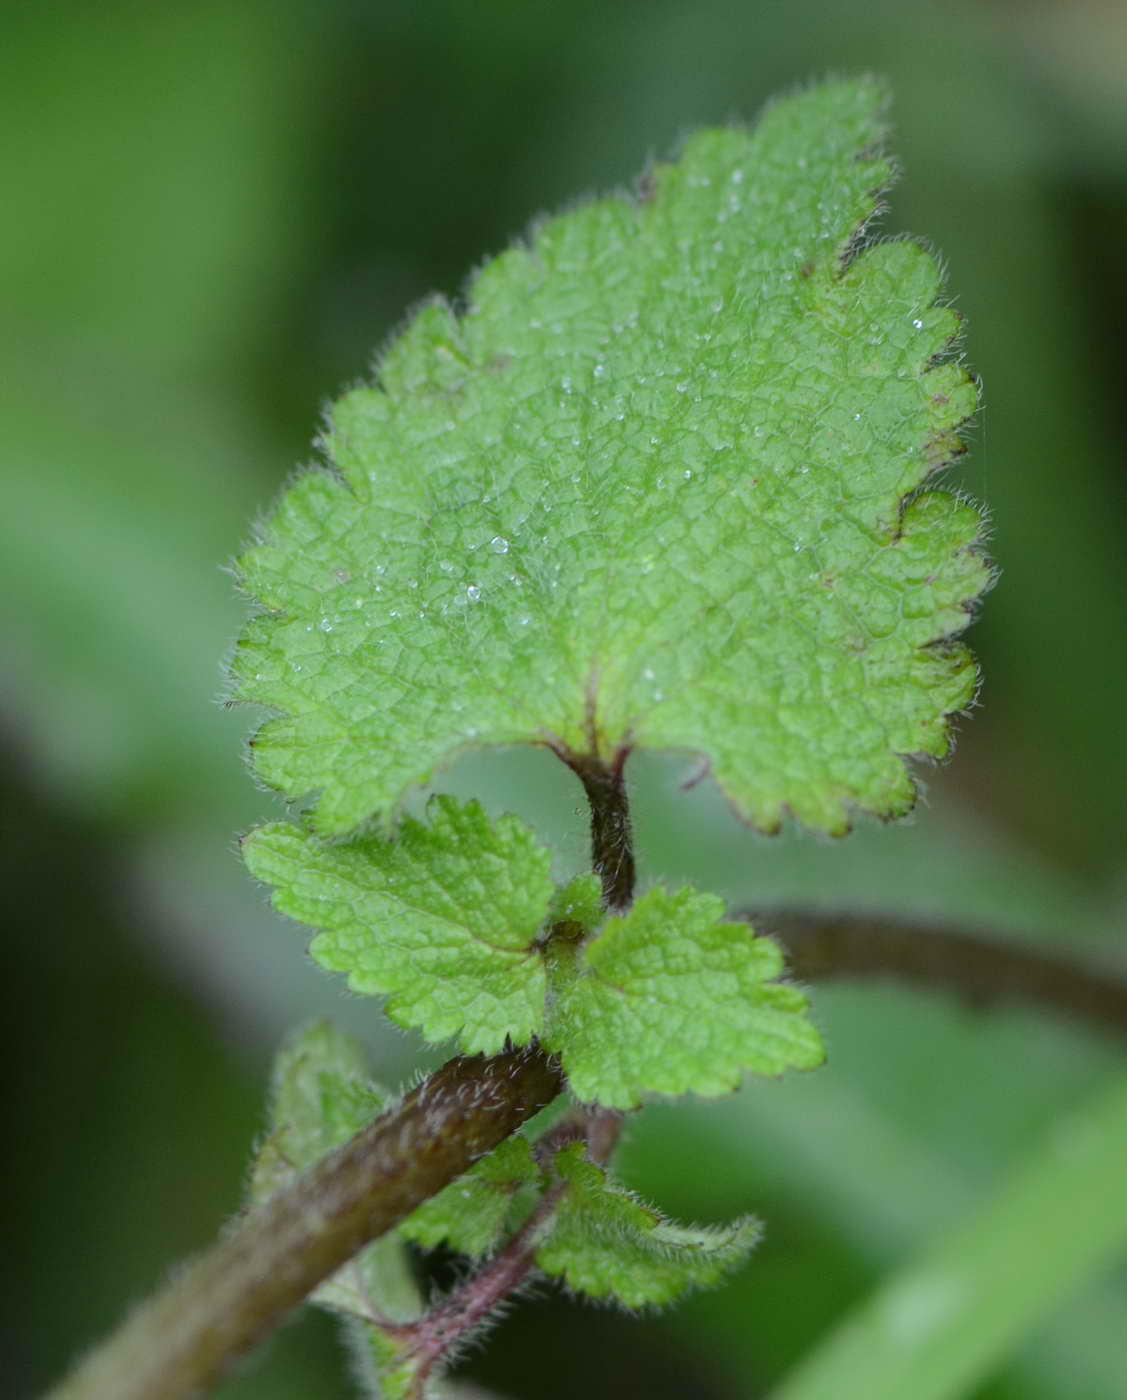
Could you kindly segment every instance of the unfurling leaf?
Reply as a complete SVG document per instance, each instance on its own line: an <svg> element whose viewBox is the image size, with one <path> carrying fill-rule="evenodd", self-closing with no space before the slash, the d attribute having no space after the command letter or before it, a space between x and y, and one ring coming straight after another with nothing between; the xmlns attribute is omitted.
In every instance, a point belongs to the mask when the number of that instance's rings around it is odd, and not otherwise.
<svg viewBox="0 0 1127 1400"><path fill-rule="evenodd" d="M722 1227L697 1228L674 1225L624 1189L611 1183L603 1169L586 1158L584 1144L577 1143L556 1154L556 1170L567 1186L550 1236L537 1252L537 1264L544 1272L562 1278L570 1287L595 1299L612 1298L631 1308L670 1303L692 1288L712 1286L744 1262L760 1236L760 1225L749 1216Z"/></svg>
<svg viewBox="0 0 1127 1400"><path fill-rule="evenodd" d="M990 575L977 550L982 523L975 509L922 485L960 449L957 430L976 408L975 384L950 356L959 318L942 304L935 257L910 241L862 243L890 177L879 83L831 82L772 105L755 128L705 131L689 139L678 162L653 169L644 197L601 199L549 221L485 267L470 286L463 315L436 301L418 314L379 364L377 384L351 392L333 409L323 444L331 468L299 477L239 567L245 588L262 607L241 638L234 665L236 697L274 710L253 745L259 776L293 798L317 795L312 821L321 834L343 834L377 812L389 820L405 791L465 748L522 742L605 756L627 745L703 752L731 801L758 827L774 829L787 809L812 828L841 833L854 806L887 816L905 812L915 794L903 757L947 752L947 717L973 698L977 674L969 653L953 642Z"/></svg>
<svg viewBox="0 0 1127 1400"><path fill-rule="evenodd" d="M584 930L594 929L605 918L605 910L601 880L596 874L584 874L557 890L550 914L550 922L554 924L564 922L577 924Z"/></svg>

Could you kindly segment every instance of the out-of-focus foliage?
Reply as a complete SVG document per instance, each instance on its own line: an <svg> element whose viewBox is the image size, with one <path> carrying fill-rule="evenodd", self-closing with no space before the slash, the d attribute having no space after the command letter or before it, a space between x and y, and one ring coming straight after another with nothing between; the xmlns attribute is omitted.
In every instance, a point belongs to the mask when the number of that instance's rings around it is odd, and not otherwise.
<svg viewBox="0 0 1127 1400"><path fill-rule="evenodd" d="M393 1095L369 1079L366 1053L360 1041L323 1020L305 1027L288 1041L275 1057L269 1131L255 1153L248 1193L251 1204L263 1203L333 1150L341 1146L395 1100ZM418 1314L421 1306L404 1248L396 1235L388 1235L369 1246L317 1288L310 1300L332 1311L369 1318L371 1306L377 1303L386 1316L409 1321Z"/></svg>
<svg viewBox="0 0 1127 1400"><path fill-rule="evenodd" d="M795 836L761 839L737 827L714 789L670 759L638 764L635 807L646 873L700 885L766 913L782 904L905 910L1076 943L1122 936L1126 667L1121 326L1127 292L1120 251L1127 231L1127 37L1114 6L818 0L754 6L735 0L407 5L404 0L205 0L189 8L63 3L8 8L0 51L5 218L0 226L2 471L3 714L13 783L4 815L13 1037L10 1269L22 1284L5 1320L6 1381L30 1395L237 1206L246 1151L257 1132L266 1052L287 1024L327 1009L367 1031L386 1083L420 1060L413 1042L380 1036L267 913L230 851L232 833L277 811L239 768L240 719L211 704L241 609L219 569L308 446L319 403L351 381L414 300L434 287L456 293L464 268L498 250L538 210L622 183L687 129L754 113L769 94L828 70L875 69L890 80L904 180L893 194L887 227L925 232L943 256L985 392L982 426L954 481L991 505L1001 581L972 637L987 680L959 752L909 826L861 829L838 846ZM752 1210L771 1227L748 1272L656 1320L620 1321L557 1301L522 1304L472 1369L511 1395L761 1396L854 1303L958 1227L1116 1064L1117 1049L1025 1013L979 1015L918 993L873 987L817 992L830 1066L703 1106L647 1109L632 1128L624 1176L680 1218L719 1221ZM1124 1280L1106 1274L1063 1303L975 1400L1066 1400L1122 1390ZM583 868L586 840L579 788L555 760L514 752L455 769L444 785L519 814L562 851L560 878ZM220 1392L238 1400L348 1394L338 1354L313 1314Z"/></svg>
<svg viewBox="0 0 1127 1400"><path fill-rule="evenodd" d="M1057 1122L1042 1149L1023 1158L999 1191L955 1230L933 1244L846 1319L774 1392L775 1400L941 1400L966 1393L976 1379L997 1366L1013 1346L1093 1272L1103 1269L1127 1245L1127 1218L1116 1208L1127 1149L1127 1077L1119 1076L1081 1107Z"/></svg>

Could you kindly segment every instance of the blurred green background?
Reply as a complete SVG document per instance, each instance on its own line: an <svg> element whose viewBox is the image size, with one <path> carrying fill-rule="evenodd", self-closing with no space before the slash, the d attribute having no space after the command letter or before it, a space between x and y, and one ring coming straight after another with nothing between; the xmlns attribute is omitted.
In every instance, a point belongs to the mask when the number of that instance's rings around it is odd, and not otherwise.
<svg viewBox="0 0 1127 1400"><path fill-rule="evenodd" d="M770 842L735 827L714 791L679 792L676 768L649 760L634 773L646 878L693 876L746 906L884 910L949 920L1123 960L1127 738L1127 474L1124 469L1127 290L1127 7L1097 0L854 4L839 0L568 0L199 0L192 6L57 1L5 7L0 23L0 142L6 209L0 228L1 605L4 621L0 722L9 792L0 820L8 902L7 1055L5 1394L32 1396L236 1210L272 1047L293 1022L324 1011L367 1033L389 1081L434 1060L307 962L300 933L271 916L233 854L233 836L273 808L240 763L250 716L221 709L222 660L242 613L223 566L309 445L325 400L365 373L372 353L432 287L455 295L467 272L545 209L624 183L695 125L752 116L771 93L828 72L876 69L892 79L902 179L884 226L923 233L943 254L986 406L955 483L991 506L1001 579L972 635L986 671L981 705L911 823L863 828L837 846L788 833ZM1121 1046L1021 1010L979 1014L917 991L874 985L820 989L816 1007L832 1048L829 1068L709 1104L651 1109L632 1126L624 1173L672 1213L707 1221L751 1209L768 1220L767 1243L736 1282L665 1316L634 1321L544 1292L515 1309L467 1371L509 1397L761 1397L835 1322L989 1203L1009 1172L1058 1132L1062 1115L1123 1072ZM1104 1261L965 1393L986 1400L1098 1400L1127 1394L1127 1272ZM528 816L577 866L585 846L579 791L561 765L508 753L466 764L443 781ZM221 1388L229 1400L349 1395L347 1374L328 1321L309 1314Z"/></svg>

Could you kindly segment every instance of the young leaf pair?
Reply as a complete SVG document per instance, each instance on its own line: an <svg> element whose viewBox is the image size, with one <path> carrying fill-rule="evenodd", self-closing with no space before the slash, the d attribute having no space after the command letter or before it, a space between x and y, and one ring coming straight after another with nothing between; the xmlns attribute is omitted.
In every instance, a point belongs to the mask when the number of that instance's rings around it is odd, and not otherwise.
<svg viewBox="0 0 1127 1400"><path fill-rule="evenodd" d="M590 875L561 890L552 883L550 854L517 819L507 816L491 823L479 804L433 797L425 823L406 818L393 840L375 834L332 845L293 824L272 824L250 834L243 851L251 873L274 887L273 902L280 911L319 930L311 951L321 966L346 974L353 990L387 995L387 1014L433 1041L455 1038L463 1051L489 1053L536 1038L561 1058L572 1092L582 1101L619 1109L635 1107L646 1093L715 1095L733 1089L746 1069L765 1075L819 1064L824 1054L801 990L777 980L783 970L780 949L742 923L725 922L722 901L694 890L651 889L623 915L605 916Z"/></svg>

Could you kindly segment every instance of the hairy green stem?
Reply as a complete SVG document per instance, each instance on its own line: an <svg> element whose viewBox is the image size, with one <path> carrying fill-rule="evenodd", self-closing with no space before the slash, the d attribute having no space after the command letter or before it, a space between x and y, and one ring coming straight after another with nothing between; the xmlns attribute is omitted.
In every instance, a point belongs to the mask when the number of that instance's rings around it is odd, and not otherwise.
<svg viewBox="0 0 1127 1400"><path fill-rule="evenodd" d="M564 1082L558 1065L536 1048L492 1057L455 1057L405 1100L263 1207L246 1217L213 1249L185 1269L163 1293L136 1313L54 1393L51 1400L173 1400L215 1382L230 1362L273 1331L317 1284L471 1165L559 1093ZM891 976L949 988L978 1002L1024 999L1091 1024L1127 1035L1127 983L1015 944L987 941L962 933L886 921L774 915L769 919L787 950L793 975L810 981Z"/></svg>
<svg viewBox="0 0 1127 1400"><path fill-rule="evenodd" d="M218 1244L184 1269L162 1293L138 1310L106 1345L93 1353L53 1394L52 1400L179 1400L216 1383L230 1363L272 1332L318 1284L456 1177L559 1094L564 1082L557 1062L536 1047L490 1057L458 1057L450 1061L394 1108L265 1204L240 1220Z"/></svg>

